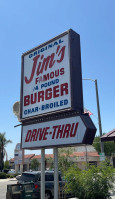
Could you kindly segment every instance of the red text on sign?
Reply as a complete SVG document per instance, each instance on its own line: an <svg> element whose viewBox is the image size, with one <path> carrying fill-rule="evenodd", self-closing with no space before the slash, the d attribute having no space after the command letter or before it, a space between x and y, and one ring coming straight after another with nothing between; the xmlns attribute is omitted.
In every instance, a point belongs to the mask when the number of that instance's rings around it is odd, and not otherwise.
<svg viewBox="0 0 115 199"><path fill-rule="evenodd" d="M51 139L58 139L71 138L76 136L77 131L79 123L77 122L78 123L67 124L57 125L52 127L53 131L51 133L50 131L50 127L41 128L30 130L28 130L26 135L25 142L31 142L45 140L43 141L48 140L48 137L51 136L50 140Z"/></svg>
<svg viewBox="0 0 115 199"><path fill-rule="evenodd" d="M68 93L68 83L64 83L64 84L54 86L53 88L49 88L44 91L44 90L37 92L33 94L24 96L24 106L27 106L31 104L40 103L42 101L49 100L53 98L55 98L69 94Z"/></svg>
<svg viewBox="0 0 115 199"><path fill-rule="evenodd" d="M55 62L60 63L63 61L65 53L65 46L63 46L60 50L60 45L58 45L55 53L53 53L47 57L45 58L44 59L44 55L37 55L37 56L33 58L33 65L31 73L29 79L28 79L26 75L25 77L25 83L28 84L32 81L35 74L35 71L37 76L38 76L44 72L45 70L46 72L48 68L52 68L54 66Z"/></svg>

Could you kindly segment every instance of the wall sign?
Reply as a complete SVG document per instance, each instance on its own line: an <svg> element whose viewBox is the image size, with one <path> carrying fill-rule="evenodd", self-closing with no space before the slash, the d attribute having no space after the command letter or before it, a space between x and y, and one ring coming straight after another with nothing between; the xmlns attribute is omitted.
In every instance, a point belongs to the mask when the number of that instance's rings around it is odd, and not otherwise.
<svg viewBox="0 0 115 199"><path fill-rule="evenodd" d="M59 146L63 147L67 145L72 146L72 145L81 144L92 144L96 131L96 129L93 123L88 115L82 115L80 116L75 116L57 120L40 123L33 124L29 125L23 125L22 128L22 139L21 137L22 143L22 148L27 149L36 149L44 147L45 148L49 148L55 146Z"/></svg>
<svg viewBox="0 0 115 199"><path fill-rule="evenodd" d="M70 30L62 34L39 46L27 52L22 55L22 62L21 85L21 93L20 106L20 110L21 116L20 114L21 121L32 118L42 116L45 114L50 114L58 112L71 110L75 110L82 114L83 110L83 106L82 85L81 64L80 45L80 36L72 30Z"/></svg>

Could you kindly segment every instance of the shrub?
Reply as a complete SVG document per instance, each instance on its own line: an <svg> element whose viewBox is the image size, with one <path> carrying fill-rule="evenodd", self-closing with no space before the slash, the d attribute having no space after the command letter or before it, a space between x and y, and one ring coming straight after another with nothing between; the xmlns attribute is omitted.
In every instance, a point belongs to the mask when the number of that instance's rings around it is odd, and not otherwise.
<svg viewBox="0 0 115 199"><path fill-rule="evenodd" d="M14 178L14 176L10 175L10 178Z"/></svg>
<svg viewBox="0 0 115 199"><path fill-rule="evenodd" d="M10 174L6 174L6 177L9 178L10 178Z"/></svg>
<svg viewBox="0 0 115 199"><path fill-rule="evenodd" d="M83 170L81 171L77 169L77 170L74 168L70 168L67 173L66 176L67 184L66 182L65 189L67 193L71 193L73 194L80 199L106 199L110 198L110 192L109 192L113 187L113 186L112 182L114 181L114 177L113 175L114 169L106 164L107 163L103 163L100 167L90 166L89 166L87 170Z"/></svg>
<svg viewBox="0 0 115 199"><path fill-rule="evenodd" d="M13 175L14 178L20 174L18 173L14 174Z"/></svg>
<svg viewBox="0 0 115 199"><path fill-rule="evenodd" d="M0 179L6 179L6 173L0 173Z"/></svg>

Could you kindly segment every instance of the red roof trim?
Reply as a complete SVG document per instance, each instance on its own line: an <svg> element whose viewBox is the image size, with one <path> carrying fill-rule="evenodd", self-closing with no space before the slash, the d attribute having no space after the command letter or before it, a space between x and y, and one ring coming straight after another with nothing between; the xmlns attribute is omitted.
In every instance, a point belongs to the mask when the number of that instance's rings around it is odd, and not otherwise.
<svg viewBox="0 0 115 199"><path fill-rule="evenodd" d="M88 155L86 156L93 157L99 157L99 156L98 152L87 152L87 155L86 152L74 152L68 156L73 157L82 157ZM41 155L29 154L28 155L24 155L24 158L27 159L36 159L34 158L38 159L41 159ZM52 154L45 154L45 158L52 158L55 156ZM13 163L14 159L13 157L11 160L10 158L10 163L12 161ZM66 156L66 154L62 154L65 156Z"/></svg>

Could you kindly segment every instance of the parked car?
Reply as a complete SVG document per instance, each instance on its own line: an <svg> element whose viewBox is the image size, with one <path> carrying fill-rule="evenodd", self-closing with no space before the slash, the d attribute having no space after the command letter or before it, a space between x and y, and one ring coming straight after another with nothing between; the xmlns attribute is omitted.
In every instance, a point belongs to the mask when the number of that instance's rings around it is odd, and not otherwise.
<svg viewBox="0 0 115 199"><path fill-rule="evenodd" d="M10 171L9 169L7 173L12 175L15 174L20 174L20 171L15 171L14 169L10 169Z"/></svg>
<svg viewBox="0 0 115 199"><path fill-rule="evenodd" d="M20 179L21 175L17 175L16 178L18 181Z"/></svg>
<svg viewBox="0 0 115 199"><path fill-rule="evenodd" d="M34 191L33 198L35 199L40 198L40 194L41 180L41 171L33 171L31 172L23 172L21 176L18 179L18 183L22 184L28 182L34 182ZM52 199L54 196L54 171L45 171L45 199ZM63 194L64 196L64 187L65 183L62 179L61 176L61 172L59 172L59 194L61 199ZM67 197L71 196L69 195L67 196L65 197Z"/></svg>
<svg viewBox="0 0 115 199"><path fill-rule="evenodd" d="M9 171L9 169L4 169L3 172L7 174Z"/></svg>
<svg viewBox="0 0 115 199"><path fill-rule="evenodd" d="M15 170L14 169L10 169L8 172L8 174L16 174Z"/></svg>

